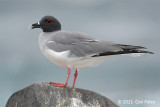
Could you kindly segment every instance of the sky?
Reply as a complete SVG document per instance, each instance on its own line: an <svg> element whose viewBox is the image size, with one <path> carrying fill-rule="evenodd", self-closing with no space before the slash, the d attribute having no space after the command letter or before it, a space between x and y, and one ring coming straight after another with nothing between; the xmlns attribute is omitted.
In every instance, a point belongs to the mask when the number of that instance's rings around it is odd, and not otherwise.
<svg viewBox="0 0 160 107"><path fill-rule="evenodd" d="M139 45L149 48L146 49L155 53L151 55L145 54L139 57L119 56L109 58L103 62L98 66L94 68L81 69L78 71L78 75L75 87L94 91L107 97L120 106L125 107L160 107L160 87L159 83L160 79L160 37L160 12L159 14L160 6L160 0L75 0L11 0L0 0L0 77L0 107L4 107L8 99L13 93L26 87L36 82L44 81L60 82L64 82L67 75L66 70L57 66L44 57L39 48L38 43L39 34L43 31L39 29L28 30L29 25L38 22L44 15L51 15L57 18L61 22L62 30L83 32L87 34L91 35L100 40L105 40L128 45ZM130 105L124 104L118 104L118 100L125 100L142 101L146 100L151 101L155 101L155 104L135 104ZM72 86L74 70L72 70L69 82L69 86Z"/></svg>

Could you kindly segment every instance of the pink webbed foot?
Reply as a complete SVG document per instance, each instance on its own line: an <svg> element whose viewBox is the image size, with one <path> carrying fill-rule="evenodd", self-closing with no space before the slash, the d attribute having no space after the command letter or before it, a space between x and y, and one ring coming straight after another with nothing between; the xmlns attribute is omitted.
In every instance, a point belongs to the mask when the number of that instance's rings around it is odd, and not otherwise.
<svg viewBox="0 0 160 107"><path fill-rule="evenodd" d="M67 78L64 84L60 83L58 83L50 82L50 85L57 87L66 87L67 85L70 74L71 71L70 68L68 68L67 73Z"/></svg>
<svg viewBox="0 0 160 107"><path fill-rule="evenodd" d="M58 83L50 82L50 85L57 87L66 87L68 85L66 84Z"/></svg>

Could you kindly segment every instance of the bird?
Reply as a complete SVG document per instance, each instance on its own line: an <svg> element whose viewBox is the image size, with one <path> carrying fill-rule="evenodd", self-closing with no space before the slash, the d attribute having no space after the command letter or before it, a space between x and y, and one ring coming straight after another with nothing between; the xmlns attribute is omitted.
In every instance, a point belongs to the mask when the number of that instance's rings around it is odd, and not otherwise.
<svg viewBox="0 0 160 107"><path fill-rule="evenodd" d="M75 83L78 75L78 70L81 69L85 68L94 67L98 65L105 60L110 57L121 55L139 56L144 53L153 54L153 52L147 51L143 49L147 49L147 48L140 46L128 45L115 43L110 41L103 40L99 40L88 34L80 32L74 31L67 31L61 30L61 24L58 19L52 16L47 15L47 16L42 17L40 21L31 25L30 29L38 28L42 28L42 32L40 33L38 41L39 45L41 51L44 55L46 57L53 63L62 68L68 69L67 70L67 78L64 84L51 82L50 83L51 86L60 87L65 87L68 85L68 81L71 73L71 69L75 69L73 85L72 86L73 89L75 87Z"/></svg>

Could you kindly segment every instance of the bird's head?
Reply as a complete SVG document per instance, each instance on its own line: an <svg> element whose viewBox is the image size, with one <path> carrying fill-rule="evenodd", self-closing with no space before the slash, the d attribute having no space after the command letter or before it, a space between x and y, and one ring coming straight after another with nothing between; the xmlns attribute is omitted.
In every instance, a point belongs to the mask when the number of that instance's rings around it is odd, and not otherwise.
<svg viewBox="0 0 160 107"><path fill-rule="evenodd" d="M51 32L61 30L61 24L60 23L55 17L51 16L43 16L45 17L41 17L43 18L37 23L31 25L30 28L31 29L37 28L41 28L43 31L44 32Z"/></svg>

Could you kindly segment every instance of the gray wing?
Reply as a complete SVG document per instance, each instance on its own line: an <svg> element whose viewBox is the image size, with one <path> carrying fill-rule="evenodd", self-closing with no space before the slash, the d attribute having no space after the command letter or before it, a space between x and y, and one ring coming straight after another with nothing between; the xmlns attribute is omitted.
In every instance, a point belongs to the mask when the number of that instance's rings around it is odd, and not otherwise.
<svg viewBox="0 0 160 107"><path fill-rule="evenodd" d="M51 39L46 45L48 48L57 52L70 51L70 56L82 57L91 56L95 57L100 56L112 55L121 54L125 54L126 51L124 50L135 50L140 48L144 48L144 47L128 45L125 45L113 43L109 41L103 41L97 40L94 38L88 35L82 33L74 32L59 32L51 38Z"/></svg>

